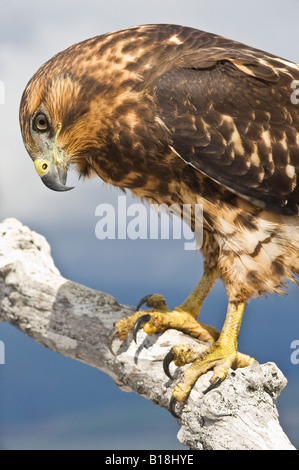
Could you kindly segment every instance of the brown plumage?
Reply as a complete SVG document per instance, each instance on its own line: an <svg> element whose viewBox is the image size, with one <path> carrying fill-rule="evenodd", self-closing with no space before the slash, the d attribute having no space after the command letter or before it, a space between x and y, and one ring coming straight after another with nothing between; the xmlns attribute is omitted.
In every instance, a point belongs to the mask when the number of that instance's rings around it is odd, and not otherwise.
<svg viewBox="0 0 299 470"><path fill-rule="evenodd" d="M108 183L131 190L133 194L153 202L171 204L204 204L204 242L202 247L205 275L197 289L177 311L177 328L183 329L181 315L196 317L203 300L219 275L226 286L229 304L226 322L221 334L212 334L211 341L218 339L205 354L191 360L184 358L174 349L171 357L179 364L192 361L195 371L189 384L187 377L176 386L174 395L180 400L184 399L196 377L210 368L214 369L213 383L225 377L228 368L249 365L252 359L241 360L236 346L238 333L244 308L250 297L265 293L281 292L285 282L299 272L299 107L292 103L293 81L299 79L299 65L228 39L194 29L172 25L146 25L100 36L75 45L53 57L38 70L25 89L20 106L20 121L24 143L44 184L55 190L65 190L67 168L74 164L80 176L99 176ZM173 326L164 304L154 299L148 302L154 309L144 329L150 333ZM119 337L125 337L132 325L129 321L118 326ZM164 326L153 327L154 320L162 311Z"/></svg>

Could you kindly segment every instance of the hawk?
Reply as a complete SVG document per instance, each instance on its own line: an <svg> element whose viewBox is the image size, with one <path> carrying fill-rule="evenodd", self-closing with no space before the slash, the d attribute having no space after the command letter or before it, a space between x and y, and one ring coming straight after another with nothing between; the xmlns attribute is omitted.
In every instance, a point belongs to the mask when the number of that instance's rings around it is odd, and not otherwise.
<svg viewBox="0 0 299 470"><path fill-rule="evenodd" d="M98 176L106 182L124 189L149 202L168 205L203 204L203 243L201 249L204 261L204 276L183 304L170 311L163 297L157 294L143 299L151 309L138 312L116 324L117 337L124 339L132 329L135 335L139 328L150 334L174 327L208 343L205 350L185 345L174 346L164 360L164 370L170 377L169 365L172 360L178 366L189 364L181 380L173 389L173 400L183 402L199 376L210 370L214 372L206 392L217 386L225 379L228 369L249 366L255 359L237 351L238 336L245 307L250 298L268 293L282 293L287 280L295 281L299 268L299 109L292 97L295 80L299 80L299 66L287 60L223 37L191 28L167 24L139 26L95 37L74 45L47 61L30 80L22 96L20 107L20 125L25 146L43 183L52 190L63 191L72 189L66 185L67 169L73 165L82 177ZM221 332L196 320L204 300L219 277L227 290L228 304L226 318ZM195 220L193 214L190 221L193 228Z"/></svg>

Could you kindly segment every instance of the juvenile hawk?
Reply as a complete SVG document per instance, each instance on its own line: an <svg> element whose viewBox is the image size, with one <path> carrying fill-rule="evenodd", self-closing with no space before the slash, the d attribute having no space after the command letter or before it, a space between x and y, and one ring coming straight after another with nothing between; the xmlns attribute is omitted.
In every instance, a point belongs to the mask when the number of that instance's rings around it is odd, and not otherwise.
<svg viewBox="0 0 299 470"><path fill-rule="evenodd" d="M151 311L137 313L116 325L119 338L125 338L131 329L142 327L149 334L169 328L176 328L212 344L204 352L183 345L172 348L165 361L166 373L171 359L178 365L190 363L181 382L174 387L174 397L182 402L199 376L210 369L214 371L209 389L213 388L225 378L229 367L243 367L252 363L253 359L237 351L237 339L246 303L252 297L267 293L281 292L286 280L295 280L294 275L299 273L299 107L291 101L295 80L299 80L299 66L286 60L222 37L190 28L173 25L145 25L99 36L74 45L53 57L38 70L25 88L20 107L20 122L24 143L43 182L51 189L61 191L71 189L65 186L68 167L73 164L81 177L97 175L107 182L122 188L129 188L135 196L159 204L203 204L204 212L203 242L204 274L196 288L182 305L170 312L162 296L155 295L146 300ZM221 333L196 321L203 301L219 276L226 287L228 298L227 314Z"/></svg>

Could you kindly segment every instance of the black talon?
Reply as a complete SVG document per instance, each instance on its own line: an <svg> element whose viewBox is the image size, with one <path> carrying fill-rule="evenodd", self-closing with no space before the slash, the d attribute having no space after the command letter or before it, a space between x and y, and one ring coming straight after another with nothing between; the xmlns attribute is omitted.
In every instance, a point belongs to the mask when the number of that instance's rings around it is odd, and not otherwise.
<svg viewBox="0 0 299 470"><path fill-rule="evenodd" d="M170 374L169 367L170 363L174 360L174 356L172 348L166 355L164 358L163 363L163 368L166 375L172 380L175 378Z"/></svg>
<svg viewBox="0 0 299 470"><path fill-rule="evenodd" d="M108 342L108 346L110 351L114 356L115 354L112 348L112 345L115 338L116 337L118 336L118 329L115 327L114 327L109 335Z"/></svg>
<svg viewBox="0 0 299 470"><path fill-rule="evenodd" d="M139 311L140 307L148 301L150 297L152 297L153 294L149 295L148 295L142 298L138 304L136 308L136 312Z"/></svg>
<svg viewBox="0 0 299 470"><path fill-rule="evenodd" d="M216 388L221 384L222 380L220 377L217 377L209 386L204 392L203 390L203 394L206 394L212 390Z"/></svg>
<svg viewBox="0 0 299 470"><path fill-rule="evenodd" d="M179 416L176 412L176 407L177 401L175 397L173 395L170 400L169 406L169 410L172 415L176 418L179 418Z"/></svg>
<svg viewBox="0 0 299 470"><path fill-rule="evenodd" d="M135 323L133 329L133 338L136 344L137 340L137 332L141 329L143 325L149 321L151 317L150 314L147 314L140 316Z"/></svg>

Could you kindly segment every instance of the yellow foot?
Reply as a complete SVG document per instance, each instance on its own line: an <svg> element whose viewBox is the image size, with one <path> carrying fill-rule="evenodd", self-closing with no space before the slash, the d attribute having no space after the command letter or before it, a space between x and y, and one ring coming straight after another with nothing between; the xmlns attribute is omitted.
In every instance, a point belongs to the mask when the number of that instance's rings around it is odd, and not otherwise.
<svg viewBox="0 0 299 470"><path fill-rule="evenodd" d="M229 368L235 369L248 366L254 362L254 359L247 355L242 354L237 351L230 348L220 342L216 342L210 346L191 346L181 345L173 347L164 360L164 369L166 374L171 378L169 371L169 363L174 360L175 365L180 366L190 363L193 363L184 371L184 380L176 385L173 392L173 397L180 402L184 401L197 379L208 371L212 369L214 373L210 380L211 384L204 392L204 394L216 387L225 379Z"/></svg>
<svg viewBox="0 0 299 470"><path fill-rule="evenodd" d="M179 308L173 311L169 310L163 297L157 294L143 299L142 300L146 299L146 305L153 308L152 310L138 311L128 317L121 320L116 324L111 336L111 342L116 335L120 340L124 340L128 335L130 331L133 331L133 336L136 342L136 336L139 329L143 327L143 330L149 335L162 332L168 329L176 329L202 341L210 343L216 341L220 333L214 328L208 325L201 324L195 320L193 316Z"/></svg>
<svg viewBox="0 0 299 470"><path fill-rule="evenodd" d="M251 365L255 361L252 357L237 352L237 339L246 303L242 301L229 301L225 322L221 334L213 327L199 323L195 318L198 309L193 308L192 294L181 306L170 312L163 297L157 294L143 298L138 307L144 303L153 310L138 311L132 315L119 321L110 336L110 350L114 339L116 335L120 340L124 340L132 330L135 341L138 330L142 328L148 335L164 331L171 328L176 329L204 342L213 344L207 345L199 344L195 346L182 345L173 347L165 357L163 365L165 373L172 379L169 370L169 366L172 361L178 366L192 364L185 370L183 380L175 386L169 410L175 415L175 403L184 401L198 378L210 370L215 371L210 379L211 385L202 393L206 393L216 387L225 379L229 368L236 369Z"/></svg>

